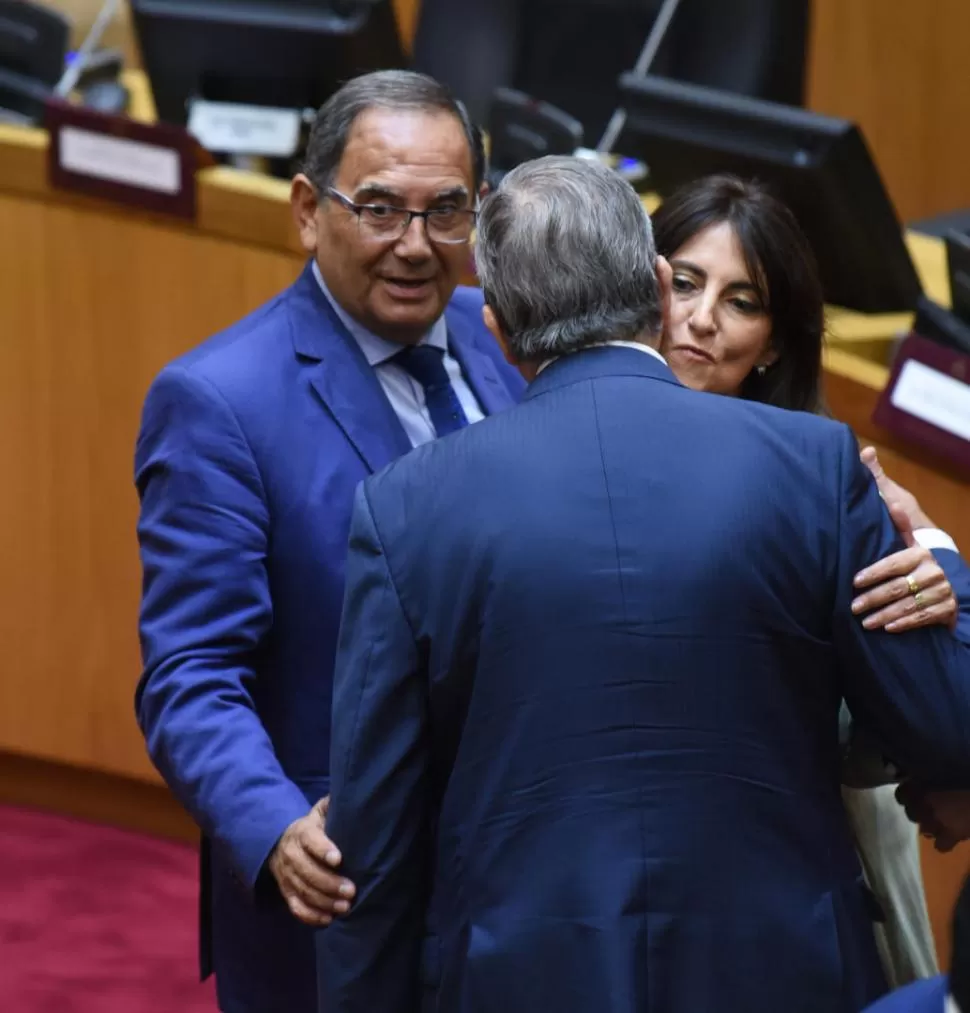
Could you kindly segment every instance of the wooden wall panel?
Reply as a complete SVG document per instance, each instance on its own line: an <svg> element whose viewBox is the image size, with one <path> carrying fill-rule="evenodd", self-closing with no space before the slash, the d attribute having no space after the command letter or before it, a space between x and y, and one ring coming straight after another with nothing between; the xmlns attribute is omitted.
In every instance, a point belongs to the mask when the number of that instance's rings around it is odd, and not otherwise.
<svg viewBox="0 0 970 1013"><path fill-rule="evenodd" d="M0 501L0 643L5 644L0 679L0 748L112 772L154 778L133 714L133 692L140 665L136 630L140 577L134 529L138 506L132 482L133 450L144 394L154 374L167 360L231 323L294 280L302 258L117 214L0 195L0 470L6 484Z"/></svg>
<svg viewBox="0 0 970 1013"><path fill-rule="evenodd" d="M925 0L917 5L905 0L814 0L807 102L813 110L856 120L863 128L900 215L906 222L956 208L970 208L970 95L965 57L970 47L970 4L963 0Z"/></svg>

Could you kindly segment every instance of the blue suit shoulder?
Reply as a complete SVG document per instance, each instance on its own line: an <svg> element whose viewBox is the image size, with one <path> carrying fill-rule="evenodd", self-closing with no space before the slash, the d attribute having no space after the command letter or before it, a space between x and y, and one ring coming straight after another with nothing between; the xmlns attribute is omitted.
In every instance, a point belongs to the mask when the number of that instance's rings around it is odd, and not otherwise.
<svg viewBox="0 0 970 1013"><path fill-rule="evenodd" d="M458 286L453 293L450 305L454 310L468 315L469 321L474 323L487 333L481 315L484 304L484 297L480 288L472 286Z"/></svg>
<svg viewBox="0 0 970 1013"><path fill-rule="evenodd" d="M705 396L719 403L717 425L728 427L742 425L749 431L756 431L762 444L777 450L779 458L790 458L794 454L815 468L821 480L831 488L832 467L840 468L839 462L848 448L857 448L856 440L849 426L832 418L808 412L790 410L751 401L740 402L715 395Z"/></svg>
<svg viewBox="0 0 970 1013"><path fill-rule="evenodd" d="M742 400L740 403L741 411L761 424L768 426L781 434L796 436L824 442L842 438L848 427L843 423L824 415L803 411L795 411L753 401ZM733 410L730 406L739 404L738 399L728 399L711 394L722 403L727 402L726 411Z"/></svg>
<svg viewBox="0 0 970 1013"><path fill-rule="evenodd" d="M289 303L293 296L293 288L288 288L234 324L210 337L171 362L161 371L161 375L186 374L195 379L207 381L230 398L235 391L244 396L264 387L267 381L267 371L292 362L294 351L290 339Z"/></svg>
<svg viewBox="0 0 970 1013"><path fill-rule="evenodd" d="M460 286L455 289L446 311L452 325L459 324L461 336L474 342L481 349L492 353L495 358L504 360L501 354L501 350L494 338L485 325L482 318L482 310L484 306L484 298L480 288L468 286Z"/></svg>

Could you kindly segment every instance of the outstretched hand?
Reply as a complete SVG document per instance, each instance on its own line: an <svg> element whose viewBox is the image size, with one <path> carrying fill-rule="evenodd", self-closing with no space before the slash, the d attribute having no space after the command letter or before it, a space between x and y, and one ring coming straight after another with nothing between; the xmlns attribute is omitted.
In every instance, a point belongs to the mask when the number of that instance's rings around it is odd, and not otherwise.
<svg viewBox="0 0 970 1013"><path fill-rule="evenodd" d="M283 834L269 859L269 868L292 914L307 925L318 927L329 925L335 915L345 914L355 893L354 885L335 871L343 860L340 851L326 834L326 816L330 802L328 796L319 801L307 815L293 822Z"/></svg>

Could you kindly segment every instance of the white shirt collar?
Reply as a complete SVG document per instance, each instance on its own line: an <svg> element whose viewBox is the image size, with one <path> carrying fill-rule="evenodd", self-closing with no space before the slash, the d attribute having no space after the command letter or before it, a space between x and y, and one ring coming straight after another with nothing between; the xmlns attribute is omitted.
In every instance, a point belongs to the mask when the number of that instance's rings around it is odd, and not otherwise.
<svg viewBox="0 0 970 1013"><path fill-rule="evenodd" d="M944 1003L944 1013L960 1013L960 1010L955 1000L952 995L948 994L945 998Z"/></svg>
<svg viewBox="0 0 970 1013"><path fill-rule="evenodd" d="M654 357L666 365L666 361L660 353L655 349L645 344L629 341L609 341L598 344L586 346L584 348L607 347L623 347L635 349L648 354ZM549 365L561 356L556 356L544 361L537 369L537 376Z"/></svg>
<svg viewBox="0 0 970 1013"><path fill-rule="evenodd" d="M339 304L330 292L314 259L311 266L314 277L340 320L358 344L370 365L375 366L388 361L402 350L402 345L375 335L348 314ZM426 344L447 351L447 323L442 315L417 344Z"/></svg>

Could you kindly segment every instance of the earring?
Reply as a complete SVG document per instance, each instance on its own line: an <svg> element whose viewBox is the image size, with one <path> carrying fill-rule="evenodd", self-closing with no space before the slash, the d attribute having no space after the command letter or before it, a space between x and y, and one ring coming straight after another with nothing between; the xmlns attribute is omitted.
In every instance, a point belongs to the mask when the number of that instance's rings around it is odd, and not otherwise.
<svg viewBox="0 0 970 1013"><path fill-rule="evenodd" d="M756 371L759 376L763 377L767 370L767 366L763 364L756 366Z"/></svg>

